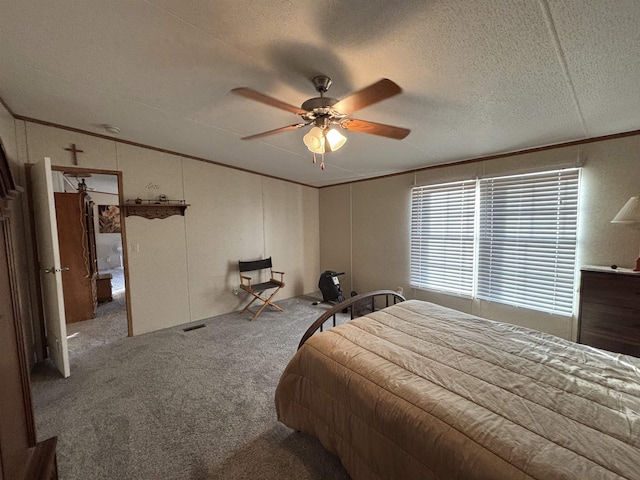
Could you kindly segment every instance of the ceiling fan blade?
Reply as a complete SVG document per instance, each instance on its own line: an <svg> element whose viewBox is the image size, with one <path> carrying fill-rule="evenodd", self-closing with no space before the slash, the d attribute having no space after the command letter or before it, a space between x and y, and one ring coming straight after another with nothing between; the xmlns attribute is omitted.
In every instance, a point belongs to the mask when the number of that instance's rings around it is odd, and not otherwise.
<svg viewBox="0 0 640 480"><path fill-rule="evenodd" d="M405 138L411 131L410 129L361 120L353 119L346 119L341 122L341 126L347 130L376 135L400 140Z"/></svg>
<svg viewBox="0 0 640 480"><path fill-rule="evenodd" d="M377 82L369 86L350 95L333 105L333 109L345 115L348 115L356 111L383 100L389 98L402 92L402 88L394 82L388 79L382 79Z"/></svg>
<svg viewBox="0 0 640 480"><path fill-rule="evenodd" d="M232 93L272 106L299 115L303 115L307 113L307 111L276 99L246 87L240 87L231 90Z"/></svg>
<svg viewBox="0 0 640 480"><path fill-rule="evenodd" d="M300 128L308 125L308 123L299 123L301 124L296 124L283 127L268 131L241 138L243 140L249 140L263 137L283 132Z"/></svg>

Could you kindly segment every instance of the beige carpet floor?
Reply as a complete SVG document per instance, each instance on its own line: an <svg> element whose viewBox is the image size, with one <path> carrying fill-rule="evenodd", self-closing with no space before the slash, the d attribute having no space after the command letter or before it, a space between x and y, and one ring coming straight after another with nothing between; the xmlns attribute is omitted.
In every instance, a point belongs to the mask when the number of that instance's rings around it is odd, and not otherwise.
<svg viewBox="0 0 640 480"><path fill-rule="evenodd" d="M114 301L101 307L106 315L70 327L71 378L63 379L46 363L37 366L32 375L32 389L39 440L58 435L58 459L60 478L64 480L129 479L349 479L336 456L326 451L315 438L291 430L275 420L274 393L279 378L305 330L329 305L310 305L317 298L306 296L278 302L286 311L281 313L268 309L255 321L249 322L246 314L232 313L194 323L205 327L184 332L185 325L135 337L127 337L123 295L116 295Z"/></svg>

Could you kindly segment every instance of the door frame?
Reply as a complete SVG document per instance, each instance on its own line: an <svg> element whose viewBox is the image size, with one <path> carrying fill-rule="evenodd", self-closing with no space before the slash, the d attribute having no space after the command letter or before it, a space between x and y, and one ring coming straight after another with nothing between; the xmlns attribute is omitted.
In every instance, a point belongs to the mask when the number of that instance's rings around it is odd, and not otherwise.
<svg viewBox="0 0 640 480"><path fill-rule="evenodd" d="M127 239L126 234L126 223L123 209L121 208L121 233L124 274L125 288L125 299L127 314L127 319L128 337L133 336L133 329L131 312L130 291ZM117 177L118 191L118 200L120 206L124 205L125 201L123 191L123 175L122 171L112 170L107 170L92 168L52 165L52 170L65 173L82 174L92 174L90 173L109 175L114 175Z"/></svg>
<svg viewBox="0 0 640 480"><path fill-rule="evenodd" d="M121 236L123 248L122 248L125 288L125 301L127 313L127 328L129 337L133 336L133 329L131 309L129 272L127 240L126 233L126 222L121 208ZM59 171L64 173L83 174L88 174L92 173L96 174L113 175L117 177L119 206L125 204L123 189L123 173L120 171L70 166L52 165L51 167L52 171ZM44 314L39 315L39 329L42 333L39 341L43 341L45 328L44 323ZM35 233L35 229L32 224L32 231L33 241L36 242ZM35 271L36 278L39 279L39 271ZM41 289L40 291L40 297L42 297ZM30 218L33 224L33 217ZM40 289L40 285L38 282L38 288ZM43 343L43 348L47 343ZM31 197L31 190L30 193L29 197Z"/></svg>

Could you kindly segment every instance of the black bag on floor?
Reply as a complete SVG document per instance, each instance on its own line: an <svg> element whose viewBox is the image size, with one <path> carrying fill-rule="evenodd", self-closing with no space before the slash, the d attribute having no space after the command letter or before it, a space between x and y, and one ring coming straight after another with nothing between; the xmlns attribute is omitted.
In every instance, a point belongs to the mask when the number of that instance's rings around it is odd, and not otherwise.
<svg viewBox="0 0 640 480"><path fill-rule="evenodd" d="M339 281L338 276L343 275L345 272L338 273L334 271L327 270L321 274L318 285L319 288L322 293L324 302L339 303L345 300Z"/></svg>

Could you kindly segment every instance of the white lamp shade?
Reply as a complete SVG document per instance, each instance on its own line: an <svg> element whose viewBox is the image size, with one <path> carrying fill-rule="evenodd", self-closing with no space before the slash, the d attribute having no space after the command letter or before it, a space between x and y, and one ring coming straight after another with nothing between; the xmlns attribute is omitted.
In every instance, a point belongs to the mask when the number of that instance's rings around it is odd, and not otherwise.
<svg viewBox="0 0 640 480"><path fill-rule="evenodd" d="M346 142L347 138L341 134L337 129L331 129L327 131L325 137L327 142L329 146L330 151L336 151L342 147Z"/></svg>
<svg viewBox="0 0 640 480"><path fill-rule="evenodd" d="M325 152L324 139L323 142L321 146L317 148L312 148L308 147L309 151L310 151L317 154L324 154Z"/></svg>
<svg viewBox="0 0 640 480"><path fill-rule="evenodd" d="M315 153L324 153L324 145L325 141L322 129L318 127L314 127L303 137L303 141L309 150Z"/></svg>
<svg viewBox="0 0 640 480"><path fill-rule="evenodd" d="M636 196L629 199L619 212L611 222L611 223L615 223L631 225L635 225L640 224L640 197Z"/></svg>

